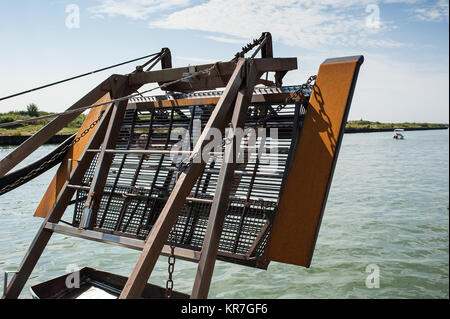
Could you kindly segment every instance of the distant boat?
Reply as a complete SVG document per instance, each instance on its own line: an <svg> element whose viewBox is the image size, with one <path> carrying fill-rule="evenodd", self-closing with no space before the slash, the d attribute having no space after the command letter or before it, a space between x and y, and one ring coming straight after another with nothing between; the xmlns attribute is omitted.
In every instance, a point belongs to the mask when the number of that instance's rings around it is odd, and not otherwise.
<svg viewBox="0 0 450 319"><path fill-rule="evenodd" d="M405 138L404 133L404 129L394 129L394 132L393 139L402 140Z"/></svg>

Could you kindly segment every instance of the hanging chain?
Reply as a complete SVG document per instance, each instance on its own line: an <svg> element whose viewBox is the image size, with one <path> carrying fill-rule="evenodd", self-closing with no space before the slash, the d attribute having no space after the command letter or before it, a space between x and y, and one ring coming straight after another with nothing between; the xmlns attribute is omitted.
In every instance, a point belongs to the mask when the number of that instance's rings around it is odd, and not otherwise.
<svg viewBox="0 0 450 319"><path fill-rule="evenodd" d="M37 168L31 171L26 175L18 179L13 183L6 186L0 190L0 196L25 183L37 176L42 172L46 170L55 161L61 156L64 156L70 148L88 134L91 129L95 127L100 120L103 114L103 111L97 119L92 122L84 131L69 144L64 147L58 152L52 156L52 158L47 161L43 163Z"/></svg>
<svg viewBox="0 0 450 319"><path fill-rule="evenodd" d="M283 110L287 105L293 103L298 97L302 98L302 103L304 103L308 100L310 93L313 89L315 80L318 76L314 75L309 77L307 81L300 86L298 90L297 90L285 100L283 104L278 105L278 106L274 111L275 114L279 114L279 112ZM253 127L258 126L265 122L273 116L272 112L267 112L266 116L256 121L256 123L252 125L249 125L249 127Z"/></svg>
<svg viewBox="0 0 450 319"><path fill-rule="evenodd" d="M176 258L174 252L175 251L176 237L174 233L172 228L171 234L171 238L170 245L171 252L168 258L168 279L166 282L166 296L169 300L172 296L173 288L174 285L173 280L173 275L175 262Z"/></svg>

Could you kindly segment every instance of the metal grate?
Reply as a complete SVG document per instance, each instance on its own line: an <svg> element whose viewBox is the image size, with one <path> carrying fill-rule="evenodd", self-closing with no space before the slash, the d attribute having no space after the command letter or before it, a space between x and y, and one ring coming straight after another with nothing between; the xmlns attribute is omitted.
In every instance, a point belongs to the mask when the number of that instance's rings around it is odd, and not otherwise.
<svg viewBox="0 0 450 319"><path fill-rule="evenodd" d="M243 259L259 260L263 256L272 221L277 209L277 203L288 166L291 147L301 130L302 120L306 111L303 107L291 104L286 106L283 110L260 125L259 129L266 132L267 137L264 144L261 134L256 139L256 149L250 148L244 153L244 161L237 165L227 212L218 251L229 261L241 263ZM141 154L115 154L107 179L96 222L96 229L105 232L110 232L142 239L146 238L164 206L177 178L177 164L173 156L166 154L139 155ZM184 133L191 138L184 141L184 149L193 150L195 136L199 136L207 121L215 105L196 105L183 107L142 107L126 110L115 149L122 150L148 149L153 150L170 150L176 144L181 145L180 138ZM176 237L176 246L197 250L201 250L207 226L208 218L222 160L221 154L210 158L202 174L191 191L190 197L195 199L186 201L171 234ZM257 103L249 106L245 128L251 127L277 106L266 103ZM79 224L87 191L77 190L74 217L74 226ZM97 156L83 178L83 185L89 185L94 173ZM259 146L265 146L267 152L258 157L256 152ZM241 143L243 148L249 148L249 137L247 135ZM272 128L278 128L278 136L273 136ZM188 154L178 155L177 159L188 158ZM274 147L278 147L278 154L273 153ZM264 267L254 261L253 266Z"/></svg>

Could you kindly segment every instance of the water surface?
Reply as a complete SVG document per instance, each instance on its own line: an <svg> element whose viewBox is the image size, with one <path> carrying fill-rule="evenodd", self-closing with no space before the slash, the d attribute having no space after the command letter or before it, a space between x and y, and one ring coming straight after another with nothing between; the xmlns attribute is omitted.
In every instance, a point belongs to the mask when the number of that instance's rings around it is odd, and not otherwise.
<svg viewBox="0 0 450 319"><path fill-rule="evenodd" d="M393 140L391 132L345 134L311 267L307 269L279 263L271 263L267 271L217 261L209 298L449 298L449 130L406 132L407 139L400 141ZM137 251L55 234L43 254L20 297L31 298L28 287L66 273L67 266L74 264L81 268L88 266L128 277L139 255ZM0 273L17 268L39 227L43 219L31 217L57 168L54 168L25 185L0 197ZM174 275L175 289L189 294L195 277L196 264L177 260ZM167 258L161 256L150 279L151 283L164 286L167 279ZM379 288L367 288L366 279L370 274L365 271L369 265L376 265L379 270ZM47 145L38 149L28 161L41 157L55 147ZM0 158L6 156L13 148L0 147ZM65 219L70 221L71 212L67 211Z"/></svg>

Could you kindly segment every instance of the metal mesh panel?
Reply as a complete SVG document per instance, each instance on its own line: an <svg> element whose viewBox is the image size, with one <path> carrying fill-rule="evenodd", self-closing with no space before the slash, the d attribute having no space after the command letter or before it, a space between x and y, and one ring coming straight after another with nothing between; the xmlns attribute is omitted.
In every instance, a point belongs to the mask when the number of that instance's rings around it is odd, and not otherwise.
<svg viewBox="0 0 450 319"><path fill-rule="evenodd" d="M294 105L289 105L256 128L260 130L253 146L248 135L244 137L241 146L245 150L242 162L238 163L232 185L232 192L219 245L219 252L227 254L227 261L238 262L244 257L262 258L270 231L270 226L277 209L277 204L288 165L292 142L300 132L302 118L305 112L303 108L299 111ZM145 155L128 153L114 155L112 164L108 174L95 226L97 230L145 239L148 235L164 206L170 193L176 182L178 170L174 156L169 154L155 154ZM147 149L152 150L171 150L176 144L184 150L191 150L209 118L215 105L196 105L194 106L161 108L157 107L143 107L127 110L117 142L116 149L121 150ZM222 155L211 156L202 174L195 184L189 197L195 200L186 200L171 235L176 237L176 246L197 250L201 249L207 226L211 204L214 195L222 160ZM245 128L253 127L259 120L267 118L266 114L277 107L266 103L249 105ZM76 200L73 224L78 225L80 221L84 204L83 200ZM83 179L83 185L89 185L94 173L97 160L95 156ZM76 195L78 199L86 198L87 192L79 189ZM180 142L182 136L189 136L189 139L183 139L184 145ZM278 129L277 136L270 130L274 128ZM184 154L176 158L186 158L190 155ZM258 148L264 152L257 157ZM263 138L263 131L267 137Z"/></svg>

